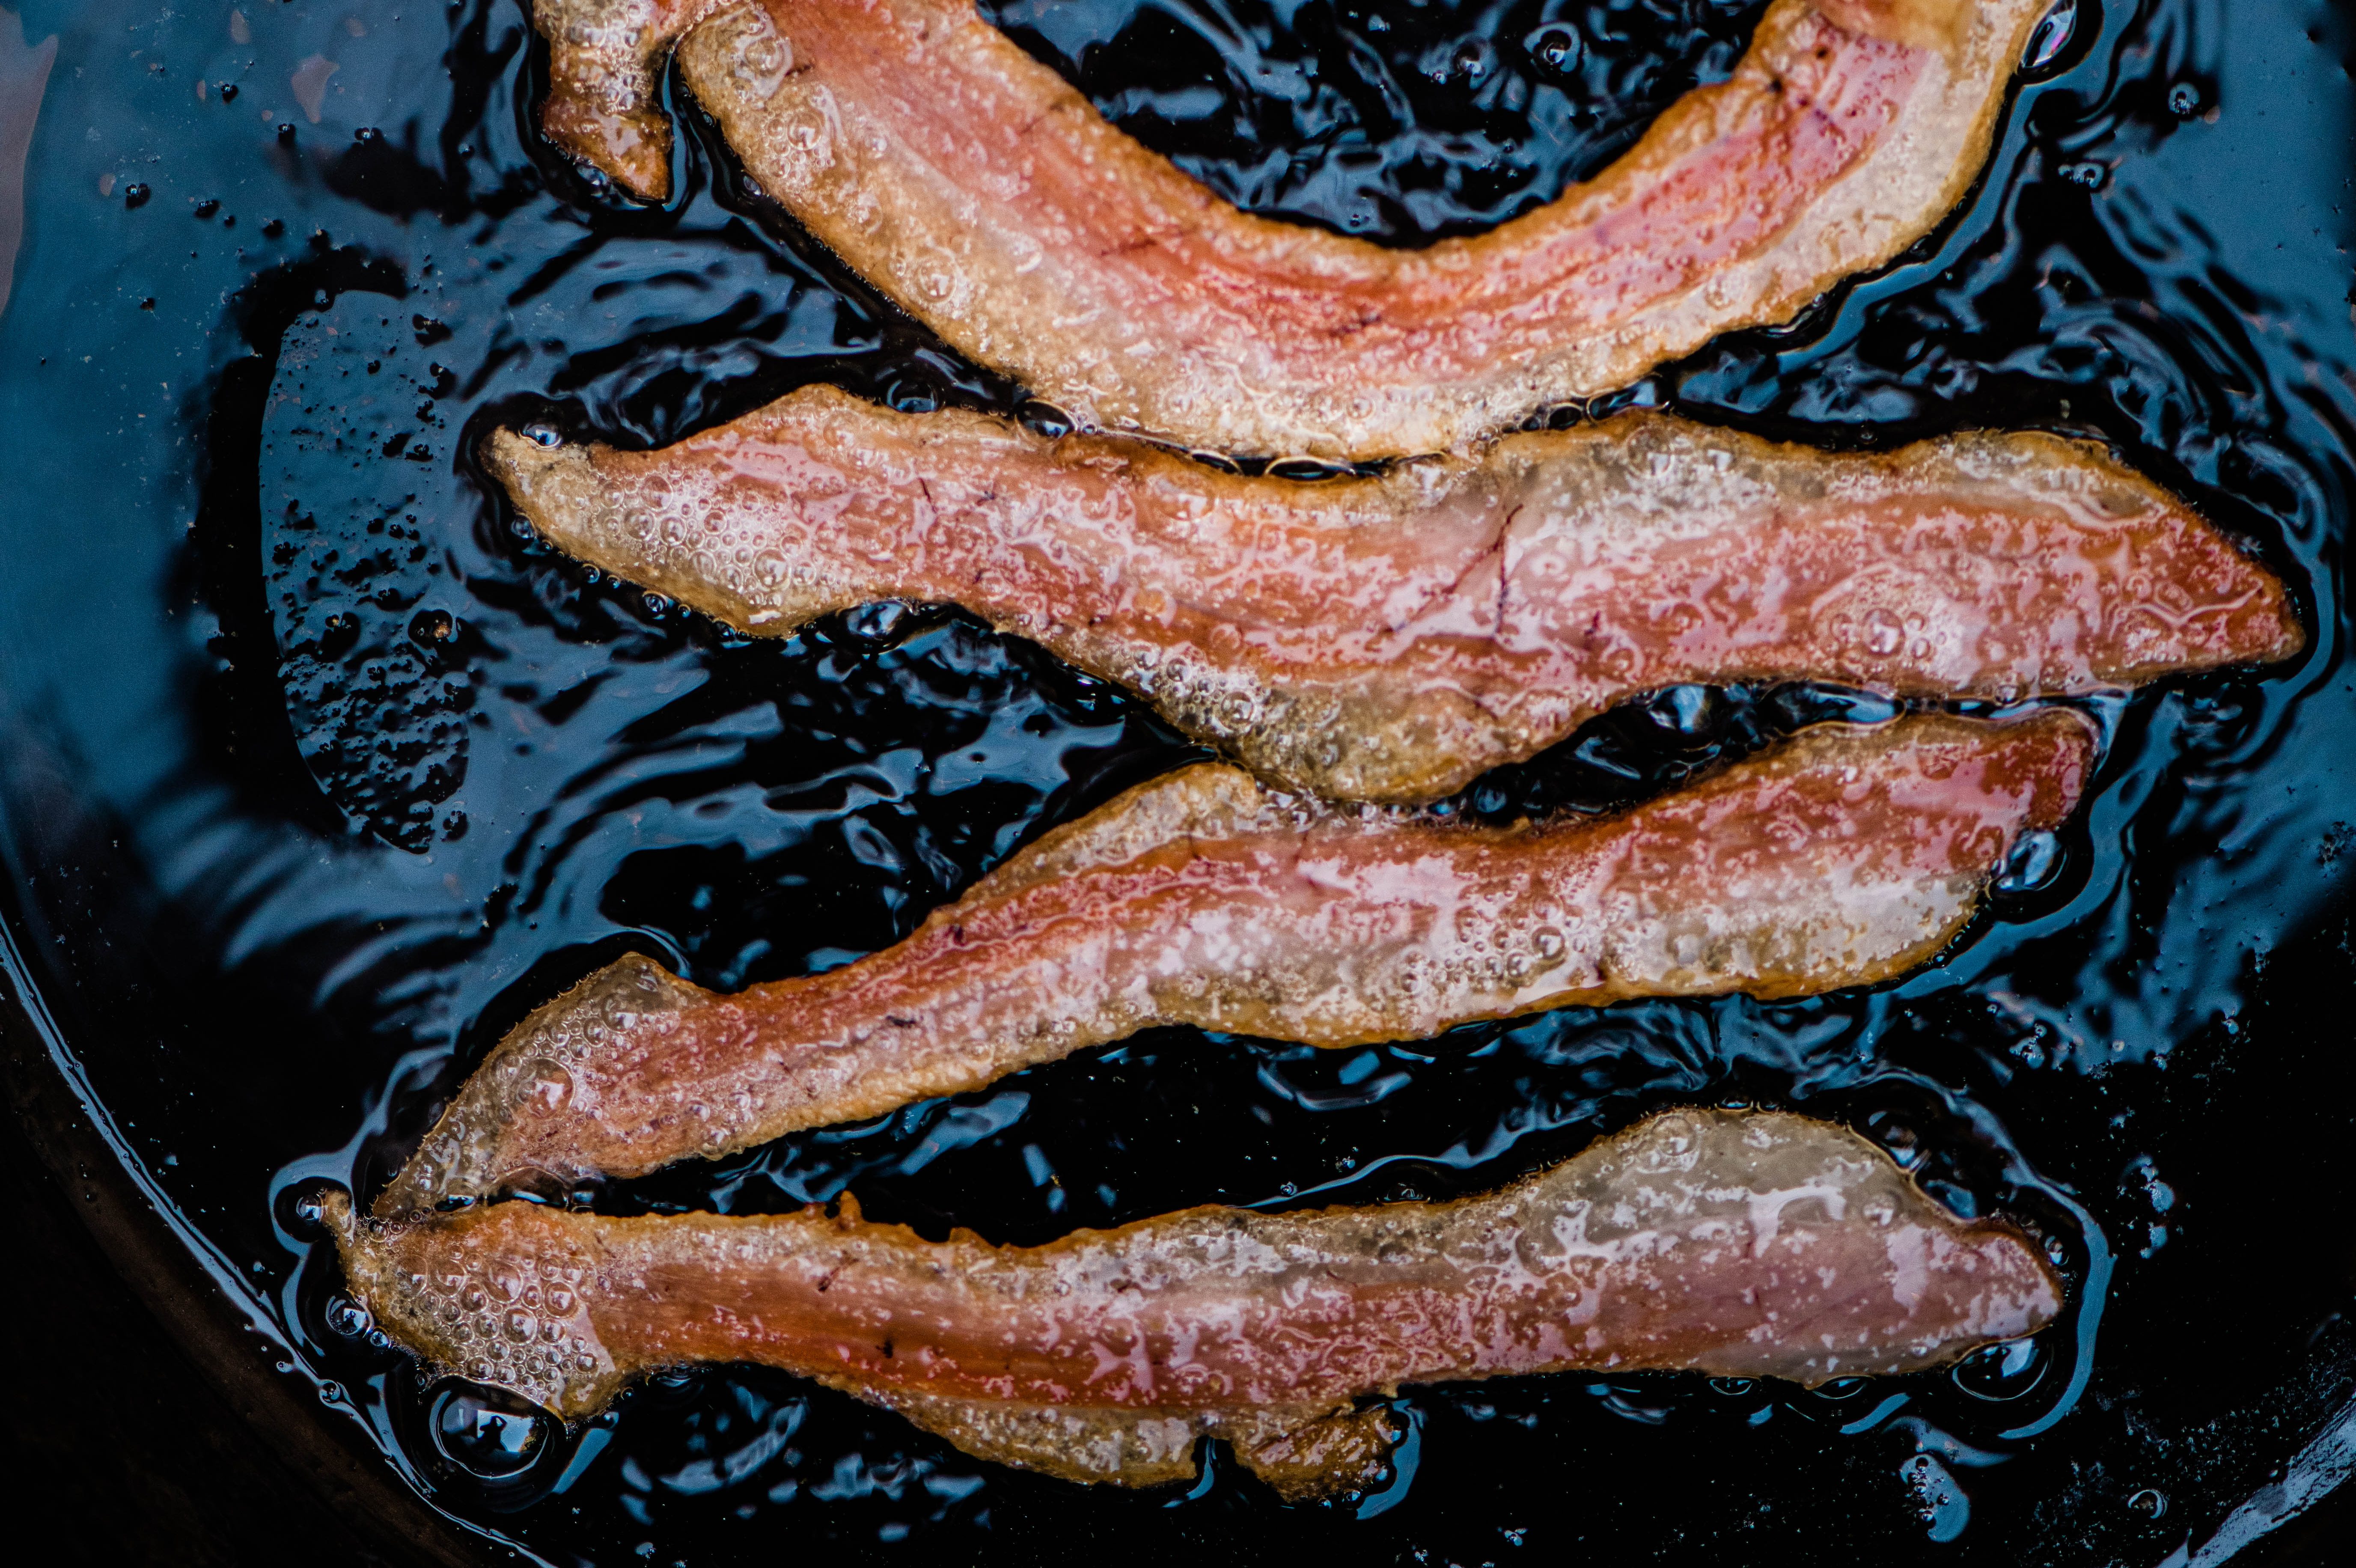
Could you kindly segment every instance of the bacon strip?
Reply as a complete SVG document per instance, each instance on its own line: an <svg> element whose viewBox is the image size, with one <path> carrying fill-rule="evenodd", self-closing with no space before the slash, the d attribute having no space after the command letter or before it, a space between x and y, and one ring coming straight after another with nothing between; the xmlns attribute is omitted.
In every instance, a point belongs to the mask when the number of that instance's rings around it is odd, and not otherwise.
<svg viewBox="0 0 2356 1568"><path fill-rule="evenodd" d="M1978 176L2012 71L2046 0L1776 0L1730 81L1689 92L1600 177L1485 234L1408 251L1244 214L1105 122L1071 86L978 16L969 0L535 0L536 21L552 44L552 91L542 125L558 143L650 199L668 192L669 131L654 102L655 67L675 38L685 80L757 181L819 240L955 347L1098 428L1134 430L1217 451L1359 460L1448 449L1555 404L1612 390L1732 328L1787 320L1839 279L1882 264L1933 230Z"/></svg>
<svg viewBox="0 0 2356 1568"><path fill-rule="evenodd" d="M2037 1250L2002 1223L1963 1223L1923 1194L1880 1150L1847 1130L1787 1112L1689 1110L1665 1113L1500 1191L1460 1199L1278 1214L1203 1207L1031 1248L994 1247L964 1230L937 1243L862 1219L847 1197L841 1216L607 1218L509 1202L412 1224L357 1221L338 1194L333 1213L350 1288L389 1334L436 1367L512 1390L569 1418L601 1409L634 1373L680 1363L751 1360L814 1378L903 1413L972 1454L1076 1479L1148 1485L1192 1476L1194 1439L1205 1433L1232 1441L1244 1463L1296 1497L1365 1486L1379 1474L1391 1437L1383 1411L1352 1403L1402 1383L1565 1370L1682 1369L1817 1384L1837 1377L1912 1371L2042 1327L2060 1311L2062 1289Z"/></svg>
<svg viewBox="0 0 2356 1568"><path fill-rule="evenodd" d="M1648 995L1804 995L1884 980L1928 959L1961 930L2018 836L2056 825L2072 810L2091 758L2091 731L2073 714L2052 712L2006 725L1931 715L1871 728L1830 725L1624 815L1499 828L1374 809L1348 814L1264 792L1238 769L1202 764L1139 788L1019 853L895 947L843 968L716 996L631 954L530 1015L490 1053L375 1207L386 1218L521 1187L547 1191L757 1145L794 1130L872 1116L1162 1025L1183 1024L1334 1047L1428 1036L1468 1021Z"/></svg>
<svg viewBox="0 0 2356 1568"><path fill-rule="evenodd" d="M1374 478L1314 484L1222 473L1133 439L1044 437L969 412L899 414L828 388L811 388L654 454L541 445L504 430L486 443L485 459L541 534L565 551L755 634L785 635L819 615L882 598L954 602L1148 698L1168 720L1280 786L1333 799L1411 801L1450 794L1489 768L1532 756L1618 701L1677 683L1826 680L1921 698L2019 699L2132 685L2171 671L2286 658L2303 640L2280 584L2183 506L2089 445L2040 435L1964 435L1886 455L1836 456L1649 414L1496 442L1475 458L1432 459Z"/></svg>

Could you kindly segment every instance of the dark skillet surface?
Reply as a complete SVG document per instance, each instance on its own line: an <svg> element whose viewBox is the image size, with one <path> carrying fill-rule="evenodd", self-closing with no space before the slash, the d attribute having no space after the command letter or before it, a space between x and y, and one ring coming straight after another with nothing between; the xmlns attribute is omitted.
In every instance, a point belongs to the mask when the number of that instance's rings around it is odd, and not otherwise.
<svg viewBox="0 0 2356 1568"><path fill-rule="evenodd" d="M252 5L241 44L225 12L28 4L27 32L60 47L27 168L28 225L0 339L12 482L0 507L0 829L22 1058L51 1043L190 1251L251 1302L254 1353L443 1509L556 1562L752 1562L793 1550L937 1561L1258 1561L1344 1550L1384 1561L1891 1559L1944 1537L1960 1560L2147 1563L2243 1537L2316 1491L2356 1383L2345 1090L2356 690L2344 669L2339 545L2356 478L2349 23L2319 4L2094 5L2012 110L1989 179L1940 236L1786 332L1729 338L1633 394L1764 433L1852 446L1988 423L2094 432L2250 541L2301 594L2316 645L2296 666L2091 705L2112 738L2094 807L1945 961L1890 989L1804 1004L1652 1004L1331 1057L1173 1031L910 1112L598 1194L601 1208L778 1208L852 1187L877 1216L1023 1241L1196 1202L1359 1202L1492 1186L1676 1101L1789 1102L1884 1135L1953 1203L2019 1213L2048 1236L2077 1286L2072 1317L2014 1380L1994 1366L1815 1394L1668 1378L1408 1391L1419 1434L1398 1487L1354 1509L1285 1509L1219 1463L1193 1494L1090 1492L980 1465L854 1403L766 1373L712 1372L638 1391L609 1427L543 1435L518 1471L432 1434L465 1400L371 1348L280 1198L307 1180L380 1183L455 1077L528 1006L632 945L719 986L803 972L884 946L1026 836L1191 755L1126 699L951 616L869 611L785 645L746 645L534 549L489 499L465 454L490 421L531 416L626 444L667 440L819 378L895 401L1014 405L1020 395L943 355L742 191L691 116L682 201L661 213L615 205L528 134L532 66L509 3ZM1753 13L1740 6L1558 7L1586 40L1566 81L1546 72L1537 6L1294 9L1088 4L1005 7L1015 35L1194 172L1259 208L1398 241L1492 222L1616 152L1660 102L1731 58ZM1467 808L1501 814L1624 801L1817 715L1874 710L1835 693L1679 692L1471 790ZM314 125L288 82L309 56L336 61Z"/></svg>

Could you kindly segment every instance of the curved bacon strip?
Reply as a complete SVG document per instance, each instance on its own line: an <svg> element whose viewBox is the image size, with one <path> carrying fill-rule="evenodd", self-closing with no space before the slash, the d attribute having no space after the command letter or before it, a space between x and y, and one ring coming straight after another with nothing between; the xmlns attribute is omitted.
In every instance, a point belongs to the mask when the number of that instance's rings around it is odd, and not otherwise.
<svg viewBox="0 0 2356 1568"><path fill-rule="evenodd" d="M1784 321L1841 278L1880 265L1930 231L1977 177L2012 71L2046 0L1775 0L1730 81L1688 92L1628 153L1592 180L1487 233L1408 251L1244 214L1105 122L1077 91L958 0L534 0L553 67L543 125L560 144L647 197L668 190L669 132L653 101L654 66L674 38L687 81L755 178L819 239L957 348L1095 426L1141 431L1216 451L1360 459L1443 450L1520 422L1535 409L1612 390L1732 328Z"/></svg>
<svg viewBox="0 0 2356 1568"><path fill-rule="evenodd" d="M1924 961L1960 931L2017 837L2058 824L2072 809L2091 758L2091 732L2075 715L2057 711L2007 725L1927 716L1872 728L1828 725L1623 816L1499 828L1374 810L1346 814L1262 792L1237 769L1202 764L1137 789L1019 853L895 947L841 969L715 996L633 954L530 1015L492 1051L375 1207L390 1217L523 1185L546 1188L750 1147L798 1129L872 1116L1162 1025L1183 1024L1330 1047L1428 1036L1464 1022L1644 995L1802 995L1879 981Z"/></svg>
<svg viewBox="0 0 2356 1568"><path fill-rule="evenodd" d="M905 1228L824 1216L606 1219L512 1202L412 1224L357 1222L337 1195L334 1218L351 1289L391 1335L437 1367L512 1390L570 1418L600 1409L635 1372L685 1362L754 1361L810 1376L902 1412L970 1453L1074 1478L1149 1485L1191 1476L1196 1435L1226 1437L1247 1465L1294 1496L1363 1487L1379 1472L1389 1441L1381 1410L1354 1410L1353 1400L1415 1382L1562 1370L1683 1369L1803 1382L1918 1369L2044 1326L2060 1310L2062 1292L2037 1250L2003 1224L1962 1222L1928 1197L1879 1150L1847 1130L1786 1112L1666 1112L1498 1192L1460 1199L1278 1214L1203 1207L1033 1248L992 1247L967 1230L928 1243Z"/></svg>
<svg viewBox="0 0 2356 1568"><path fill-rule="evenodd" d="M2287 657L2303 640L2280 585L2183 506L2088 445L2041 435L1965 435L1885 455L1837 456L1642 413L1574 430L1509 436L1475 457L1426 461L1376 478L1311 484L1222 473L1133 439L1043 439L1008 423L964 412L902 415L826 388L812 388L655 454L540 445L504 430L486 443L485 458L541 533L567 552L755 634L784 635L822 614L882 598L954 602L1148 698L1167 719L1281 786L1335 799L1410 801L1450 794L1492 766L1529 757L1619 701L1676 684L1819 679L1916 697L2013 700L2134 684L2168 672Z"/></svg>

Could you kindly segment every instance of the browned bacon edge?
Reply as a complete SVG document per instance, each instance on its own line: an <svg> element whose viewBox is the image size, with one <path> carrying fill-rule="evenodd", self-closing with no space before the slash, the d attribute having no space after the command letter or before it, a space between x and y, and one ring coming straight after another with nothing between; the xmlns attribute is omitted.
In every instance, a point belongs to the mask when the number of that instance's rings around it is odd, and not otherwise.
<svg viewBox="0 0 2356 1568"><path fill-rule="evenodd" d="M484 458L541 533L574 555L755 635L786 635L822 614L884 598L955 603L1145 697L1165 718L1280 787L1342 800L1412 801L1446 796L1492 767L1530 757L1617 702L1675 684L1825 680L1912 698L2016 700L2130 686L2170 672L2287 658L2303 638L2280 584L2189 509L2089 444L2037 434L1965 434L1882 454L1833 455L1650 413L1500 440L1473 456L1406 464L1383 476L1314 484L1221 472L1131 438L1038 436L1012 423L958 410L907 415L819 386L655 453L540 443L506 430L488 438Z"/></svg>
<svg viewBox="0 0 2356 1568"><path fill-rule="evenodd" d="M1787 1112L1689 1110L1664 1113L1504 1189L1466 1198L1274 1214L1202 1207L1030 1248L993 1246L964 1230L939 1242L862 1219L848 1197L837 1216L604 1218L513 1201L413 1223L358 1220L338 1194L330 1209L351 1291L392 1337L437 1369L509 1390L572 1419L600 1410L636 1374L680 1363L752 1361L809 1376L902 1413L971 1454L1072 1479L1150 1485L1190 1477L1200 1436L1229 1441L1245 1465L1293 1498L1363 1489L1380 1479L1396 1425L1376 1400L1408 1383L1567 1370L1676 1369L1803 1382L1920 1369L2043 1327L2062 1307L2062 1289L2038 1250L2003 1222L1963 1222L1926 1196L1878 1148L1845 1129Z"/></svg>
<svg viewBox="0 0 2356 1568"><path fill-rule="evenodd" d="M1136 789L1019 853L895 947L840 969L718 996L630 955L532 1014L489 1054L375 1207L388 1218L519 1187L544 1192L753 1146L798 1129L872 1116L923 1098L973 1090L1012 1072L1159 1025L1183 1024L1332 1047L1429 1036L1459 1023L1646 995L1803 995L1881 981L1926 961L1962 930L2014 843L2068 816L2085 779L2094 741L2081 718L2058 710L2006 725L1925 715L1875 727L1826 725L1624 814L1497 828L1397 811L1344 812L1264 792L1236 768L1202 764Z"/></svg>
<svg viewBox="0 0 2356 1568"><path fill-rule="evenodd" d="M1096 428L1134 430L1214 451L1356 460L1449 449L1552 405L1610 391L1732 328L1786 320L1838 280L1885 263L1932 230L1976 178L2025 39L2050 0L1775 0L1730 81L1690 91L1601 176L1484 234L1405 250L1245 214L1106 123L1075 89L956 0L535 0L535 20L552 43L552 89L542 123L556 142L646 197L668 191L669 130L654 102L655 69L676 40L684 78L758 183L824 243L950 343Z"/></svg>

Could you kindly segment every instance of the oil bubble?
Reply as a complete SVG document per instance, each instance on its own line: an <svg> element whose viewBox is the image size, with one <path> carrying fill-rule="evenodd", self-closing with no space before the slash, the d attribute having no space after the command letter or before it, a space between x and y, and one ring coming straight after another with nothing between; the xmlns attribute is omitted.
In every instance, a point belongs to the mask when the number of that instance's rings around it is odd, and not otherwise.
<svg viewBox="0 0 2356 1568"><path fill-rule="evenodd" d="M293 1185L280 1194L276 1204L278 1223L290 1234L303 1240L323 1240L328 1233L327 1205L329 1195L347 1191L341 1185L323 1178Z"/></svg>
<svg viewBox="0 0 2356 1568"><path fill-rule="evenodd" d="M1902 1123L1891 1122L1876 1129L1879 1139L1894 1162L1902 1169L1912 1170L1922 1164L1925 1154L1919 1136L1912 1128Z"/></svg>
<svg viewBox="0 0 2356 1568"><path fill-rule="evenodd" d="M913 607L905 602L890 600L860 607L842 614L841 624L844 630L851 638L872 644L887 644L902 633L913 614Z"/></svg>
<svg viewBox="0 0 2356 1568"><path fill-rule="evenodd" d="M1577 30L1569 25L1557 22L1535 29L1525 38L1525 48L1534 65L1553 77L1567 76L1579 66L1584 52L1582 41Z"/></svg>
<svg viewBox="0 0 2356 1568"><path fill-rule="evenodd" d="M345 1338L364 1339L375 1326L373 1318L368 1308L348 1296L337 1294L330 1299L323 1314L324 1321L330 1331Z"/></svg>
<svg viewBox="0 0 2356 1568"><path fill-rule="evenodd" d="M538 1058L530 1062L519 1079L517 1103L541 1114L554 1114L562 1111L570 1104L574 1088L571 1073L560 1063L549 1058Z"/></svg>
<svg viewBox="0 0 2356 1568"><path fill-rule="evenodd" d="M2178 117L2189 119L2200 113L2202 107L2202 97L2198 86L2189 82L2180 82L2170 88L2167 102L2170 112Z"/></svg>
<svg viewBox="0 0 2356 1568"><path fill-rule="evenodd" d="M435 1449L442 1456L468 1474L484 1480L499 1480L517 1476L530 1467L547 1444L552 1419L543 1412L496 1391L453 1387L437 1395L429 1411L429 1427Z"/></svg>
<svg viewBox="0 0 2356 1568"><path fill-rule="evenodd" d="M1877 657L1886 657L1897 652L1903 640L1904 629L1890 610L1877 606L1865 618L1867 648Z"/></svg>
<svg viewBox="0 0 2356 1568"><path fill-rule="evenodd" d="M1057 439L1072 434L1077 426L1077 420L1055 404L1034 398L1023 402L1016 411L1019 421L1033 433L1050 439Z"/></svg>
<svg viewBox="0 0 2356 1568"><path fill-rule="evenodd" d="M2148 1519L2155 1520L2161 1518L2167 1510L2168 1501L2165 1494L2155 1488L2147 1487L2135 1492L2126 1499L2129 1509Z"/></svg>
<svg viewBox="0 0 2356 1568"><path fill-rule="evenodd" d="M1275 460L1269 465L1266 471L1269 477L1305 483L1322 482L1345 477L1351 472L1347 467L1308 456L1295 456Z"/></svg>
<svg viewBox="0 0 2356 1568"><path fill-rule="evenodd" d="M1994 1402L2019 1399L2034 1391L2042 1380L2050 1362L2041 1342L2031 1338L2008 1341L1984 1347L1960 1360L1951 1371L1951 1379L1959 1389L1975 1398Z"/></svg>
<svg viewBox="0 0 2356 1568"><path fill-rule="evenodd" d="M2077 0L2059 0L2038 23L2025 49L2022 65L2024 70L2033 72L2051 66L2067 48L2074 34L2077 18Z"/></svg>
<svg viewBox="0 0 2356 1568"><path fill-rule="evenodd" d="M1478 82L1490 74L1494 65L1494 54L1486 39L1472 38L1460 42L1449 58L1451 73L1470 82Z"/></svg>
<svg viewBox="0 0 2356 1568"><path fill-rule="evenodd" d="M1969 1501L1951 1472L1937 1457L1928 1454L1916 1454L1900 1466L1900 1476L1912 1492L1916 1508L1933 1542L1944 1544L1960 1538L1969 1521Z"/></svg>
<svg viewBox="0 0 2356 1568"><path fill-rule="evenodd" d="M2016 843L1994 885L2000 893L2019 895L2038 892L2052 883L2063 859L2058 835L2049 830L2026 833Z"/></svg>

